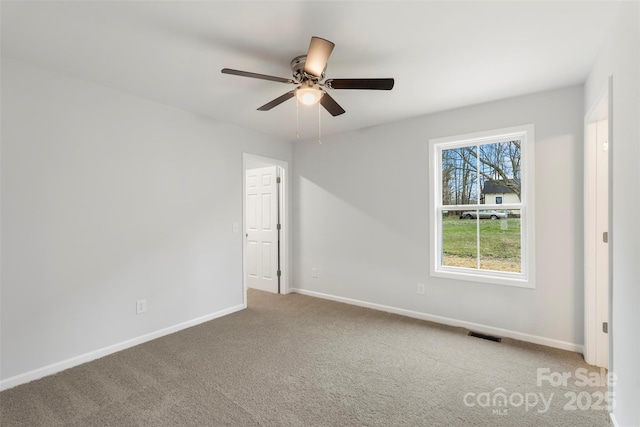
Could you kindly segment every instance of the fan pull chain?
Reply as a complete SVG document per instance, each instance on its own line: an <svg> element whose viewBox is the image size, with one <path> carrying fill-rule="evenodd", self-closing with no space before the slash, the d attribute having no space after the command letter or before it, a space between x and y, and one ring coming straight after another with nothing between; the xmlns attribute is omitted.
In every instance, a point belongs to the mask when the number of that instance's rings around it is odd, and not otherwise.
<svg viewBox="0 0 640 427"><path fill-rule="evenodd" d="M296 96L296 139L299 139L299 102Z"/></svg>
<svg viewBox="0 0 640 427"><path fill-rule="evenodd" d="M318 144L322 144L321 137L321 107L319 102L318 104Z"/></svg>

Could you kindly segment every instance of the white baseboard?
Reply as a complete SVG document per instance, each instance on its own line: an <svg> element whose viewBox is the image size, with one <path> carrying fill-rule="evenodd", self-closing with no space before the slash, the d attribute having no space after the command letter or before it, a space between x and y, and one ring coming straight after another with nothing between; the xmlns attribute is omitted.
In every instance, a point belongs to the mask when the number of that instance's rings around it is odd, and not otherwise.
<svg viewBox="0 0 640 427"><path fill-rule="evenodd" d="M4 390L39 379L88 362L146 342L160 337L174 333L179 331L244 309L244 305L240 304L208 315L203 316L175 325L147 334L77 356L40 368L21 374L0 381L0 391Z"/></svg>
<svg viewBox="0 0 640 427"><path fill-rule="evenodd" d="M446 325L465 328L476 332L519 340L579 353L583 353L583 346L578 344L553 339L485 325L471 322L404 309L373 303L342 297L296 288L290 290L296 293L310 296L377 310L433 322Z"/></svg>
<svg viewBox="0 0 640 427"><path fill-rule="evenodd" d="M616 420L616 419L613 413L611 411L609 414L609 419L612 426L613 427L620 427Z"/></svg>

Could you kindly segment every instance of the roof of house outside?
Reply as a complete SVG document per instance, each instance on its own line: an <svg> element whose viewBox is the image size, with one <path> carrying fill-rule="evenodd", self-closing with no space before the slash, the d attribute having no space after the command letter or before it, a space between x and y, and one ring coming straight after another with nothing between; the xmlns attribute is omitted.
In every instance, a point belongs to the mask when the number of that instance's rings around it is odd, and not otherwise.
<svg viewBox="0 0 640 427"><path fill-rule="evenodd" d="M484 187L481 194L501 194L514 193L513 189L509 187L504 184L504 180L490 181L488 180L484 182ZM519 182L514 180L510 180L511 185L515 185L517 187L521 186Z"/></svg>

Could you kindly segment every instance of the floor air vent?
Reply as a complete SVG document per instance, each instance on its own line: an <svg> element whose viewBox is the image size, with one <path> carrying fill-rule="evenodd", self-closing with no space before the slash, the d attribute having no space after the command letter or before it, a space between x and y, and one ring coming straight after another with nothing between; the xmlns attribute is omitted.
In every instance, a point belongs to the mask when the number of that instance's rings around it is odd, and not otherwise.
<svg viewBox="0 0 640 427"><path fill-rule="evenodd" d="M471 331L470 331L468 335L474 337L483 339L491 341L500 343L502 339L502 338L489 335L487 335Z"/></svg>

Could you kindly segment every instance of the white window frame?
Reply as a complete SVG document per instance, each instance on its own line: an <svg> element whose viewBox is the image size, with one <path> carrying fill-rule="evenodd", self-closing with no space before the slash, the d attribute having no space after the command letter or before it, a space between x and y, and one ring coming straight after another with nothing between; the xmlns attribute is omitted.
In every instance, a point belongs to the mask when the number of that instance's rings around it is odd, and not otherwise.
<svg viewBox="0 0 640 427"><path fill-rule="evenodd" d="M535 210L534 191L535 175L534 171L535 151L534 124L520 126L434 139L429 139L430 169L430 224L431 234L430 271L432 276L437 277L528 288L535 288ZM522 271L518 273L492 271L442 265L442 229L441 225L443 208L442 201L442 150L474 145L508 141L510 140L521 140L521 204L504 203L500 205L494 204L479 204L459 206L460 210L489 209L518 209L521 213L521 259Z"/></svg>

